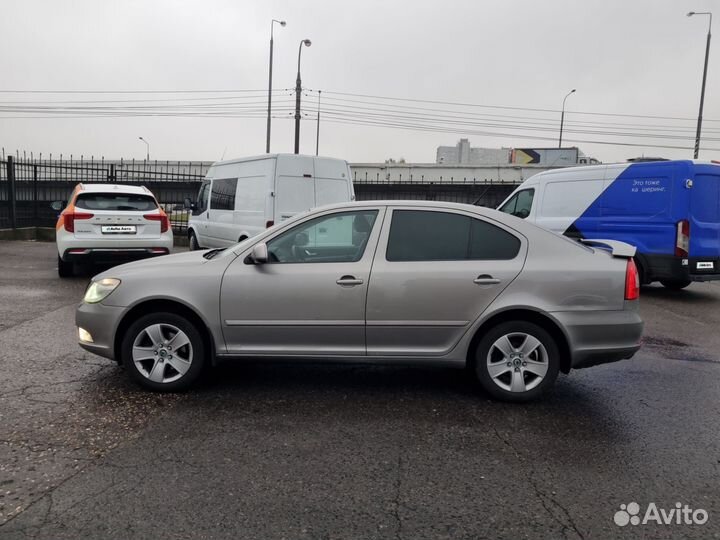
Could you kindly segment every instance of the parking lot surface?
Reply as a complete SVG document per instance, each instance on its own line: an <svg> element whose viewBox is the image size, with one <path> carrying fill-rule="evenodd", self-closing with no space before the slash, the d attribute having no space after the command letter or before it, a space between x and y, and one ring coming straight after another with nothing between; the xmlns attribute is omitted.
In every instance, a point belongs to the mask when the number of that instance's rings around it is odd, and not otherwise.
<svg viewBox="0 0 720 540"><path fill-rule="evenodd" d="M75 342L74 311L89 278L57 279L54 244L0 241L0 538L326 538L331 539L410 538L720 538L720 284L698 283L679 293L653 286L642 289L641 308L646 324L644 346L634 359L561 375L553 392L540 401L519 406L491 401L463 371L442 369L351 365L248 363L223 365L207 376L195 390L181 395L155 395L138 389L114 363L82 351ZM641 519L650 503L668 512L678 503L707 512L708 520L702 525L645 523L617 526L613 516L631 502L639 503Z"/></svg>

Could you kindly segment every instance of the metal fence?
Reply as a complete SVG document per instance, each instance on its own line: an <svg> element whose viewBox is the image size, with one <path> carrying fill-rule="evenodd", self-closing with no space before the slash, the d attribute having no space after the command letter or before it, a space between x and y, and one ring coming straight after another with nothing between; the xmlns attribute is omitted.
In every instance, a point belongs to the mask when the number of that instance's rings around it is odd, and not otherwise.
<svg viewBox="0 0 720 540"><path fill-rule="evenodd" d="M169 216L174 232L185 235L189 213L181 204L185 198L194 199L210 162L172 162L72 160L35 159L17 155L0 157L0 229L28 227L54 227L58 214L49 205L54 201L68 199L74 187L79 183L118 183L145 186L152 191ZM424 179L419 182L408 181L396 182L360 179L355 178L354 185L357 200L432 200L456 202L495 207L516 187L516 183L471 180L434 182Z"/></svg>
<svg viewBox="0 0 720 540"><path fill-rule="evenodd" d="M39 160L8 156L0 161L0 228L53 227L59 214L50 207L52 201L67 200L77 183L114 183L145 186L152 191L168 215L175 232L185 233L189 213L181 205L186 196L194 199L203 176L196 162L147 162L63 161Z"/></svg>

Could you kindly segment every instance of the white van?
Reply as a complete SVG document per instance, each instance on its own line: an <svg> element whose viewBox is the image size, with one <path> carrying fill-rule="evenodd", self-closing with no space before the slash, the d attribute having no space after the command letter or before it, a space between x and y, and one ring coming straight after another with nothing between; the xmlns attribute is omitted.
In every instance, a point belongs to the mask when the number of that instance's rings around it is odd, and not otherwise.
<svg viewBox="0 0 720 540"><path fill-rule="evenodd" d="M195 204L186 199L186 205L194 211L188 222L188 235L191 249L226 247L253 236L266 229L299 213L321 205L355 200L349 165L346 161L332 158L290 154L269 154L261 156L223 161L214 163L202 183Z"/></svg>

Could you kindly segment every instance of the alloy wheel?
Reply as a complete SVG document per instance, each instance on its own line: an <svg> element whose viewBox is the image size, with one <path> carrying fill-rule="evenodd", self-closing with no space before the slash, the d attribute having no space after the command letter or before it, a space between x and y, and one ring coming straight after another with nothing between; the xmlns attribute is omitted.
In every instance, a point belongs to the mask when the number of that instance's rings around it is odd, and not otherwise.
<svg viewBox="0 0 720 540"><path fill-rule="evenodd" d="M491 379L496 385L504 390L517 393L527 392L540 385L548 372L549 364L547 351L540 340L529 334L522 332L513 332L502 336L493 343L488 352L486 360L487 364L487 369Z"/></svg>
<svg viewBox="0 0 720 540"><path fill-rule="evenodd" d="M193 359L193 347L187 334L174 325L163 323L157 323L144 328L135 338L132 348L132 359L139 373L151 381L158 383L170 383L178 380L189 370Z"/></svg>

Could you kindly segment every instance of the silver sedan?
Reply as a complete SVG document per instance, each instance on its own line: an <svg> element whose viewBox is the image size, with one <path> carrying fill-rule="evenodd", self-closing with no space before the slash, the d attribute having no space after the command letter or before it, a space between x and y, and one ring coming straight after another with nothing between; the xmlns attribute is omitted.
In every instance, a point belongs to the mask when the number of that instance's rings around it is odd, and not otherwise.
<svg viewBox="0 0 720 540"><path fill-rule="evenodd" d="M206 368L224 359L308 359L324 361L430 364L471 369L490 396L520 402L536 398L552 386L559 372L629 358L639 349L643 324L638 312L638 276L632 258L635 249L623 243L597 241L588 247L498 211L467 205L428 202L374 201L327 206L295 217L230 248L173 255L116 267L95 277L75 315L81 347L122 364L136 381L154 391L176 391L188 388Z"/></svg>

